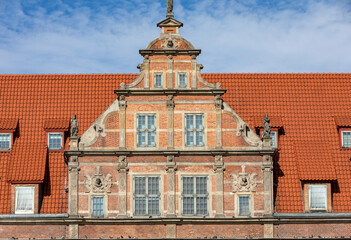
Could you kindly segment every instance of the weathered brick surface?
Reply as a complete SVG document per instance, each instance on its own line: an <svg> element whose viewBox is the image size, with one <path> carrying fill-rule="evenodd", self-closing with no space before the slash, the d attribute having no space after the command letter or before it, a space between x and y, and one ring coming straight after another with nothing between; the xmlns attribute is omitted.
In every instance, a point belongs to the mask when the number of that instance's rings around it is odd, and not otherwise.
<svg viewBox="0 0 351 240"><path fill-rule="evenodd" d="M39 239L48 239L51 237L57 238L58 239L62 237L67 237L68 226L62 225L43 225L37 224L39 225L0 225L0 238L3 239L9 239L13 237L15 238L24 239L34 238Z"/></svg>

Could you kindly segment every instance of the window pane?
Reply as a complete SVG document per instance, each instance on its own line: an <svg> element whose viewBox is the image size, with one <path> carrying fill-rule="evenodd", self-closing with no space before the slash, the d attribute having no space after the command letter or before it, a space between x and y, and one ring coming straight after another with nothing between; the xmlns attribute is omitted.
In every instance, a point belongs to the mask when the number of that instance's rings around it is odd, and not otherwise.
<svg viewBox="0 0 351 240"><path fill-rule="evenodd" d="M103 216L103 197L93 197L93 208L92 215L97 217L98 216Z"/></svg>
<svg viewBox="0 0 351 240"><path fill-rule="evenodd" d="M16 211L31 212L33 212L34 211L33 206L34 198L34 188L32 187L17 187L16 190Z"/></svg>
<svg viewBox="0 0 351 240"><path fill-rule="evenodd" d="M138 215L145 215L146 213L146 198L144 197L135 197L135 214Z"/></svg>
<svg viewBox="0 0 351 240"><path fill-rule="evenodd" d="M162 74L160 73L156 73L155 76L155 87L162 87Z"/></svg>
<svg viewBox="0 0 351 240"><path fill-rule="evenodd" d="M309 191L310 197L310 206L311 210L316 209L326 209L326 186L315 186L309 185L310 193Z"/></svg>
<svg viewBox="0 0 351 240"><path fill-rule="evenodd" d="M194 194L194 183L193 185L194 178L192 177L183 177L183 194L187 194L186 195L190 194Z"/></svg>
<svg viewBox="0 0 351 240"><path fill-rule="evenodd" d="M277 140L276 135L277 137L277 132L275 131L271 131L270 136L272 140L272 148L276 148L277 146Z"/></svg>
<svg viewBox="0 0 351 240"><path fill-rule="evenodd" d="M49 133L49 149L62 149L62 134L60 133Z"/></svg>
<svg viewBox="0 0 351 240"><path fill-rule="evenodd" d="M241 216L245 216L250 215L250 196L244 195L245 196L240 196L238 197L239 203L239 215Z"/></svg>
<svg viewBox="0 0 351 240"><path fill-rule="evenodd" d="M196 194L207 194L207 177L196 177Z"/></svg>
<svg viewBox="0 0 351 240"><path fill-rule="evenodd" d="M138 145L141 146L145 146L146 144L146 132L138 132Z"/></svg>
<svg viewBox="0 0 351 240"><path fill-rule="evenodd" d="M196 132L196 144L197 146L201 146L204 145L203 140L203 132Z"/></svg>
<svg viewBox="0 0 351 240"><path fill-rule="evenodd" d="M186 115L186 129L189 130L193 130L194 128L194 115Z"/></svg>
<svg viewBox="0 0 351 240"><path fill-rule="evenodd" d="M343 144L343 147L351 147L351 132L349 132L344 131L342 132L343 142L342 140Z"/></svg>
<svg viewBox="0 0 351 240"><path fill-rule="evenodd" d="M183 214L188 215L193 215L194 213L194 197L183 197Z"/></svg>
<svg viewBox="0 0 351 240"><path fill-rule="evenodd" d="M153 115L149 115L148 118L148 128L149 132L150 130L154 130L155 128L155 116Z"/></svg>
<svg viewBox="0 0 351 240"><path fill-rule="evenodd" d="M180 73L179 76L179 87L184 88L182 87L186 87L186 74L184 73Z"/></svg>
<svg viewBox="0 0 351 240"><path fill-rule="evenodd" d="M158 195L159 193L159 177L149 177L148 180L148 194L151 195Z"/></svg>
<svg viewBox="0 0 351 240"><path fill-rule="evenodd" d="M135 194L140 195L145 195L146 193L146 181L145 177L135 177Z"/></svg>
<svg viewBox="0 0 351 240"><path fill-rule="evenodd" d="M196 115L196 129L198 130L202 130L204 128L203 125L203 116L201 115Z"/></svg>
<svg viewBox="0 0 351 240"><path fill-rule="evenodd" d="M0 149L10 149L10 134L0 134Z"/></svg>
<svg viewBox="0 0 351 240"><path fill-rule="evenodd" d="M194 132L186 132L186 145L189 146L193 146L194 144Z"/></svg>
<svg viewBox="0 0 351 240"><path fill-rule="evenodd" d="M207 197L197 197L196 200L196 209L197 213L195 214L200 215L207 215Z"/></svg>
<svg viewBox="0 0 351 240"><path fill-rule="evenodd" d="M148 200L148 214L151 215L158 215L159 213L159 197L149 197Z"/></svg>
<svg viewBox="0 0 351 240"><path fill-rule="evenodd" d="M138 129L141 130L145 130L146 128L146 116L144 115L139 115L138 118Z"/></svg>
<svg viewBox="0 0 351 240"><path fill-rule="evenodd" d="M155 134L157 133L153 132L149 132L148 135L148 146L154 146L156 145L155 138Z"/></svg>

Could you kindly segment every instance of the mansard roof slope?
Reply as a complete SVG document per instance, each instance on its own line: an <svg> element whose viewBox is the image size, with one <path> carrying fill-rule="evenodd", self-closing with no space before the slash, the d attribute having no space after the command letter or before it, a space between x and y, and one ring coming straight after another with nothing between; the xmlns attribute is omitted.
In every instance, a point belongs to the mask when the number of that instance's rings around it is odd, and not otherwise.
<svg viewBox="0 0 351 240"><path fill-rule="evenodd" d="M258 119L268 113L273 116L276 126L284 129L283 134L279 136L279 153L275 159L274 166L276 187L275 206L277 212L303 212L301 181L327 181L335 184L333 196L333 212L351 212L351 176L350 149L341 149L337 121L347 125L351 115L351 74L303 74L222 74L208 73L202 75L205 80L212 83L221 82L221 87L228 90L222 97L251 128L260 127ZM79 121L79 135L84 132L116 98L113 89L119 89L120 83L131 83L139 74L82 74L48 75L0 75L0 102L1 122L7 122L6 128L14 128L14 122L18 123L12 150L0 152L0 214L10 213L10 182L36 182L44 181L44 193L41 213L62 213L67 211L67 194L64 189L67 183L67 167L62 151L47 151L46 132L50 129L65 129L73 114L76 114ZM69 138L66 137L66 150Z"/></svg>

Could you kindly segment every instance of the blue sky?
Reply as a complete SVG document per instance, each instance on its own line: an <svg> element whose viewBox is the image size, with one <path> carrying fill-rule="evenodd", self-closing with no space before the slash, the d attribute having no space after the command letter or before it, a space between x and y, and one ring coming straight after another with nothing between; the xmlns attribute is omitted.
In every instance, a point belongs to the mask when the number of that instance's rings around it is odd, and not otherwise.
<svg viewBox="0 0 351 240"><path fill-rule="evenodd" d="M345 0L178 0L174 0L175 18L185 23L180 33L202 51L197 61L205 66L204 72L351 72L351 0ZM0 74L9 73L134 73L138 72L135 66L143 60L137 50L145 48L150 41L159 36L160 30L155 25L165 18L166 0L0 0Z"/></svg>

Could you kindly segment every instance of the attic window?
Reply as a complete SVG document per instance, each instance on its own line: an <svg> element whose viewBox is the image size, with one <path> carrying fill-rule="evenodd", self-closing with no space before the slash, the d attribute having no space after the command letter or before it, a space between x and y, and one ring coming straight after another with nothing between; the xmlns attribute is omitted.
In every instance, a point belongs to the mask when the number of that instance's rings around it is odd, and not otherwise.
<svg viewBox="0 0 351 240"><path fill-rule="evenodd" d="M10 150L11 148L11 135L13 134L9 133L0 133L0 150Z"/></svg>
<svg viewBox="0 0 351 240"><path fill-rule="evenodd" d="M341 131L341 135L342 145L343 148L351 148L351 131Z"/></svg>
<svg viewBox="0 0 351 240"><path fill-rule="evenodd" d="M33 214L34 212L34 187L26 187L22 186L20 187L16 187L15 190L15 213L18 214Z"/></svg>
<svg viewBox="0 0 351 240"><path fill-rule="evenodd" d="M309 210L312 211L326 211L327 209L327 185L323 184L310 184L308 188L309 194Z"/></svg>
<svg viewBox="0 0 351 240"><path fill-rule="evenodd" d="M63 135L61 132L55 132L51 133L48 133L48 146L49 150L60 150L62 149Z"/></svg>

